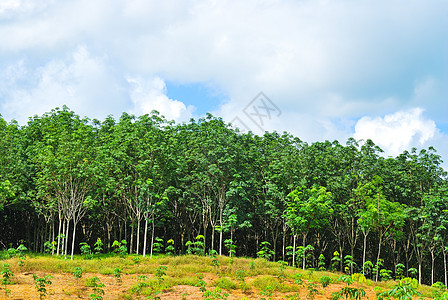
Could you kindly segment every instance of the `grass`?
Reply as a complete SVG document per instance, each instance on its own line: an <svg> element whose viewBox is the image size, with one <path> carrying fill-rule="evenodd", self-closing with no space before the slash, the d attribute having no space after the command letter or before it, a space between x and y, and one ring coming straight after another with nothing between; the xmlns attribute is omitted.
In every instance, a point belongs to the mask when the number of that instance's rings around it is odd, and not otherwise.
<svg viewBox="0 0 448 300"><path fill-rule="evenodd" d="M161 255L151 258L132 255L123 258L118 256L104 255L91 259L84 259L84 256L75 256L73 260L66 260L61 257L46 255L27 254L23 266L19 266L19 258L8 258L4 253L0 252L1 264L8 263L13 273L28 272L39 272L57 274L65 273L72 274L75 267L81 267L84 274L89 273L113 276L115 268L120 268L123 275L135 275L135 281L128 289L127 295L123 295L123 299L130 298L136 294L150 296L154 291L161 290L167 291L176 286L182 285L195 286L198 281L198 273L204 274L208 290L217 287L226 291L238 290L245 291L250 290L256 293L269 290L276 292L290 295L307 289L307 284L314 283L318 285L319 291L324 291L319 280L324 276L331 277L331 284L337 283L337 279L343 274L324 271L311 271L288 267L281 273L282 278L279 277L280 272L278 263L267 261L263 259L241 258L233 258L218 256L219 266L213 265L213 257L187 255L181 256L169 256ZM392 288L397 283L394 281L378 282L368 281L361 284L354 282L351 286L368 288L379 287L384 291ZM156 269L163 265L168 267L161 283L155 276ZM426 286L420 286L419 291L426 297L431 297L431 288ZM301 286L293 283L297 274L301 274L304 282ZM67 295L79 293L76 289L72 288L65 291ZM136 279L141 275L146 275L147 279ZM244 274L243 279L240 274Z"/></svg>

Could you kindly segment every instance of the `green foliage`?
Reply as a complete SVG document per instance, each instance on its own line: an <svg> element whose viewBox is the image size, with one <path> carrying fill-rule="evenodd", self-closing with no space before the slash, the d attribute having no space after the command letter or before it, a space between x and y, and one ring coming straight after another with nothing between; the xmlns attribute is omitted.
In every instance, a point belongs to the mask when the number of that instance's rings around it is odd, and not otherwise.
<svg viewBox="0 0 448 300"><path fill-rule="evenodd" d="M126 257L128 253L127 246L127 241L125 240L123 240L120 242L116 240L115 240L112 245L113 248L115 248L113 251L114 253L118 253L122 258Z"/></svg>
<svg viewBox="0 0 448 300"><path fill-rule="evenodd" d="M274 253L274 251L270 249L271 244L269 242L265 241L262 241L260 245L260 249L257 253L257 257L259 258L263 258L264 259L269 260L273 257Z"/></svg>
<svg viewBox="0 0 448 300"><path fill-rule="evenodd" d="M3 268L1 272L0 271L1 278L2 276L1 284L4 285L5 292L5 296L9 296L9 295L11 292L11 290L7 288L7 285L13 284L12 283L11 279L15 276L9 268L11 266L8 264L3 264Z"/></svg>
<svg viewBox="0 0 448 300"><path fill-rule="evenodd" d="M187 245L187 253L190 254L198 255L202 256L205 255L205 250L204 252L205 246L204 241L205 237L202 235L198 235L195 239L197 240L193 242L191 241L187 241L185 245L186 247Z"/></svg>
<svg viewBox="0 0 448 300"><path fill-rule="evenodd" d="M85 242L81 242L80 245L80 250L82 255L84 255L85 259L91 259L92 257L92 253L90 245L89 245Z"/></svg>
<svg viewBox="0 0 448 300"><path fill-rule="evenodd" d="M341 260L340 255L338 251L335 251L333 254L333 256L331 260L332 268L332 270L337 270L338 268L339 263L340 265Z"/></svg>
<svg viewBox="0 0 448 300"><path fill-rule="evenodd" d="M384 281L391 280L392 278L391 273L392 275L392 270L382 269L380 271L380 276L382 281Z"/></svg>
<svg viewBox="0 0 448 300"><path fill-rule="evenodd" d="M356 267L356 262L355 264L354 259L351 255L346 255L344 258L344 264L348 270L352 270L355 265Z"/></svg>
<svg viewBox="0 0 448 300"><path fill-rule="evenodd" d="M236 285L230 278L226 277L220 277L222 278L218 278L215 282L215 286L221 288L221 289L230 290L234 289L237 287Z"/></svg>
<svg viewBox="0 0 448 300"><path fill-rule="evenodd" d="M228 249L230 257L235 256L236 252L236 245L234 243L232 239L227 239L224 241L224 245L226 249Z"/></svg>
<svg viewBox="0 0 448 300"><path fill-rule="evenodd" d="M327 287L331 282L331 278L328 276L322 276L319 280L323 288Z"/></svg>
<svg viewBox="0 0 448 300"><path fill-rule="evenodd" d="M303 283L303 280L302 279L303 275L299 273L298 273L293 277L295 278L294 283L300 285L304 284Z"/></svg>
<svg viewBox="0 0 448 300"><path fill-rule="evenodd" d="M401 279L405 277L404 276L405 266L403 264L399 263L395 266L396 272L396 277L397 279Z"/></svg>
<svg viewBox="0 0 448 300"><path fill-rule="evenodd" d="M341 290L337 292L333 292L332 295L331 299L333 300L337 300L343 298L348 299L359 300L366 296L366 291L362 288L355 288L347 286L346 286L341 289Z"/></svg>
<svg viewBox="0 0 448 300"><path fill-rule="evenodd" d="M103 289L105 286L100 280L97 276L90 278L88 287L89 286L92 287L93 292L90 296L90 299L93 300L100 300L104 298L102 297L105 293Z"/></svg>
<svg viewBox="0 0 448 300"><path fill-rule="evenodd" d="M101 253L102 253L103 249L103 243L101 239L99 238L98 237L94 245L94 253L97 255Z"/></svg>
<svg viewBox="0 0 448 300"><path fill-rule="evenodd" d="M313 300L318 293L319 293L318 286L317 284L313 283L308 283L306 286L308 293L307 291L306 299L311 300Z"/></svg>
<svg viewBox="0 0 448 300"><path fill-rule="evenodd" d="M38 277L37 275L33 274L32 274L35 284L35 288L39 295L39 297L41 300L45 298L47 294L51 293L52 291L48 289L47 290L47 286L52 284L53 283L49 280L54 277L50 276L52 275L47 275L43 277Z"/></svg>
<svg viewBox="0 0 448 300"><path fill-rule="evenodd" d="M320 254L318 260L318 267L319 271L325 271L326 269L325 256L322 254Z"/></svg>
<svg viewBox="0 0 448 300"><path fill-rule="evenodd" d="M366 261L363 266L362 269L364 274L369 275L373 271L374 267L373 263L370 261Z"/></svg>
<svg viewBox="0 0 448 300"><path fill-rule="evenodd" d="M167 242L167 244L165 248L165 253L168 255L174 255L175 253L174 241L173 239L169 239Z"/></svg>
<svg viewBox="0 0 448 300"><path fill-rule="evenodd" d="M113 272L113 275L116 280L117 283L120 284L122 283L122 270L119 268L115 268Z"/></svg>
<svg viewBox="0 0 448 300"><path fill-rule="evenodd" d="M198 280L196 284L195 285L197 288L198 286L201 292L205 292L206 290L206 285L207 285L205 281L203 279L203 274L201 273L197 273L197 278Z"/></svg>
<svg viewBox="0 0 448 300"><path fill-rule="evenodd" d="M411 300L416 296L421 296L421 295L416 289L409 281L405 280L400 280L397 285L395 285L392 289L377 294L377 299L379 300L388 299L392 298L402 300Z"/></svg>
<svg viewBox="0 0 448 300"><path fill-rule="evenodd" d="M441 282L436 282L432 285L431 286L431 291L432 297L433 299L442 300L442 299L444 300L448 298L448 291L446 286Z"/></svg>
<svg viewBox="0 0 448 300"><path fill-rule="evenodd" d="M73 277L77 280L81 278L82 278L83 273L83 269L80 267L74 267L73 270L73 274L72 272Z"/></svg>
<svg viewBox="0 0 448 300"><path fill-rule="evenodd" d="M49 254L54 252L55 250L56 252L56 245L57 245L56 241L46 241L44 244L44 252Z"/></svg>
<svg viewBox="0 0 448 300"><path fill-rule="evenodd" d="M155 242L153 244L153 252L156 253L162 253L163 247L164 249L164 240L162 238L156 237L155 238Z"/></svg>
<svg viewBox="0 0 448 300"><path fill-rule="evenodd" d="M213 291L209 291L209 290L204 291L203 296L205 300L222 299L227 299L228 296L230 296L226 293L222 293L222 290L218 287L216 287Z"/></svg>
<svg viewBox="0 0 448 300"><path fill-rule="evenodd" d="M415 268L409 268L408 271L408 273L410 276L415 278L417 276L418 272L419 271Z"/></svg>

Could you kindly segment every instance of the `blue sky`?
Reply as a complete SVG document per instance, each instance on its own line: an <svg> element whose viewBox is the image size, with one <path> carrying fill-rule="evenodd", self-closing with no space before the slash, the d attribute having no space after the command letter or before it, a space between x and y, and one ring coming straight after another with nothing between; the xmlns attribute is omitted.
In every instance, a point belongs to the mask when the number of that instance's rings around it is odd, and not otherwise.
<svg viewBox="0 0 448 300"><path fill-rule="evenodd" d="M140 115L156 109L168 118L181 122L200 117L208 111L259 135L265 130L288 131L308 142L337 139L343 144L350 136L360 140L370 138L390 155L394 156L411 147L423 148L434 146L448 163L448 20L448 2L444 0L377 1L277 0L216 1L212 0L127 0L2 0L0 6L0 113L7 120L17 119L23 125L29 116L40 114L65 104L82 116L102 119L111 114L118 118L123 111ZM256 98L262 91L264 98Z"/></svg>

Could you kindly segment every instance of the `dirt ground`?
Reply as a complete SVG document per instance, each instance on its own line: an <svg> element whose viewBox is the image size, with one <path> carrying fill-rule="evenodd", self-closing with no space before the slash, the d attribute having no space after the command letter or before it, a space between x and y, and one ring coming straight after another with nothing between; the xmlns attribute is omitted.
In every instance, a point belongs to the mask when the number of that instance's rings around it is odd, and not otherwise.
<svg viewBox="0 0 448 300"><path fill-rule="evenodd" d="M89 299L94 289L85 286L86 279L95 276L105 285L103 299L144 299L148 296L130 295L128 291L137 281L138 275L123 275L121 284L118 283L112 275L91 274L87 273L83 274L83 278L75 280L71 274L59 274L52 274L52 285L49 287L51 294L46 296L45 299ZM16 274L12 281L16 284L6 286L12 291L7 298L4 292L4 286L0 286L0 299L29 300L39 299L39 296L35 288L32 273L24 273ZM201 292L198 287L183 285L179 285L171 288L158 295L162 299L204 299ZM229 294L228 299L261 299L260 291L252 287L250 290L244 293L239 289L227 291L222 291ZM332 284L326 288L318 287L319 293L314 298L315 300L330 299L333 292L338 291L345 285L342 284ZM274 292L271 297L263 296L268 299L284 299L296 293L286 293ZM209 285L215 279L215 275L210 274L206 274L204 279L207 283L207 289L212 290L215 288ZM368 299L376 299L375 293L373 287L363 286L366 292ZM299 291L300 299L306 300L308 292L305 287ZM36 272L36 275L42 277L47 274Z"/></svg>

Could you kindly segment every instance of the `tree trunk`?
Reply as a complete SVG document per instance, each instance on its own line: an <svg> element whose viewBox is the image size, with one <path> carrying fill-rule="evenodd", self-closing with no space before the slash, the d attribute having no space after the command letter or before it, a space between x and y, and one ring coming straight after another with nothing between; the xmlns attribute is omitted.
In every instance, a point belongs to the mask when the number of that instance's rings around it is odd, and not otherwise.
<svg viewBox="0 0 448 300"><path fill-rule="evenodd" d="M367 275L365 274L365 270L364 266L366 261L366 245L367 237L369 232L363 231L363 258L362 263L363 275Z"/></svg>
<svg viewBox="0 0 448 300"><path fill-rule="evenodd" d="M67 255L68 241L69 229L70 221L67 220L66 225L66 234L64 244L64 259L67 259Z"/></svg>
<svg viewBox="0 0 448 300"><path fill-rule="evenodd" d="M434 283L434 259L435 261L434 254L434 249L435 248L431 249L431 285L435 284Z"/></svg>
<svg viewBox="0 0 448 300"><path fill-rule="evenodd" d="M71 260L73 260L74 248L75 243L76 231L77 222L74 221L73 224L74 222L73 231L72 241L71 256Z"/></svg>
<svg viewBox="0 0 448 300"><path fill-rule="evenodd" d="M147 232L148 224L147 215L145 218L145 227L144 231L143 252L143 256L144 258L146 254L147 238Z"/></svg>
<svg viewBox="0 0 448 300"><path fill-rule="evenodd" d="M57 251L56 255L59 256L60 252L61 239L61 235L62 219L60 215L59 216L58 232L57 241Z"/></svg>
<svg viewBox="0 0 448 300"><path fill-rule="evenodd" d="M442 245L442 250L444 262L444 272L445 286L448 286L447 268L446 253L446 251L444 247Z"/></svg>
<svg viewBox="0 0 448 300"><path fill-rule="evenodd" d="M306 245L306 238L307 234L303 234L302 237L303 254L302 265L302 269L305 270L306 266L306 253L305 249Z"/></svg>
<svg viewBox="0 0 448 300"><path fill-rule="evenodd" d="M134 222L132 219L131 224L131 229L130 244L130 254L134 253L133 252L133 248L134 234Z"/></svg>
<svg viewBox="0 0 448 300"><path fill-rule="evenodd" d="M295 266L295 261L296 245L296 236L294 233L293 238L293 253L292 264L294 268Z"/></svg>
<svg viewBox="0 0 448 300"><path fill-rule="evenodd" d="M140 234L140 216L138 216L137 219L137 234L136 249L136 253L137 255L139 254L139 250Z"/></svg>
<svg viewBox="0 0 448 300"><path fill-rule="evenodd" d="M378 266L379 262L381 249L382 237L382 235L380 234L378 246L378 249L377 260L376 264L377 268L376 272L375 281L378 281L379 271L380 271L379 268L379 264Z"/></svg>
<svg viewBox="0 0 448 300"><path fill-rule="evenodd" d="M152 222L152 228L151 243L150 258L152 258L153 252L154 237L155 225L154 219L154 215L153 213Z"/></svg>

